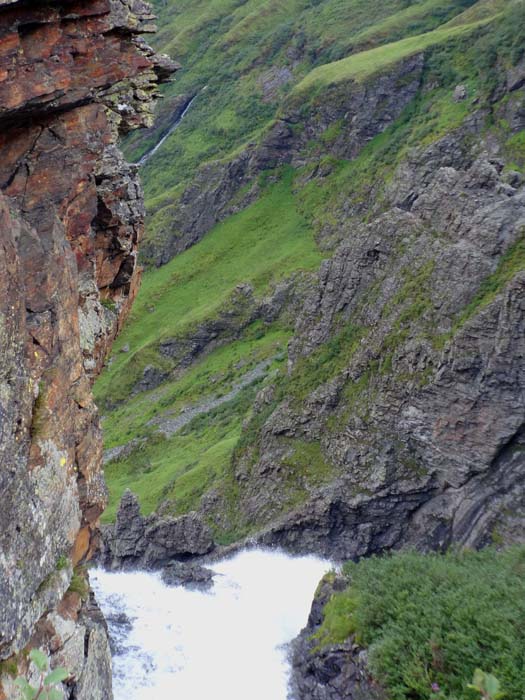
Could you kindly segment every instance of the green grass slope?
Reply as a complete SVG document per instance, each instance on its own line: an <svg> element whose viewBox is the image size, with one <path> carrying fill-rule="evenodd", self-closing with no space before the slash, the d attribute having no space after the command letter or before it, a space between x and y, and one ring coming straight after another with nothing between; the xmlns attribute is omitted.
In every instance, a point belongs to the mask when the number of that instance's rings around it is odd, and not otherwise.
<svg viewBox="0 0 525 700"><path fill-rule="evenodd" d="M146 275L129 321L124 331L116 342L113 362L97 383L96 396L103 406L107 397L123 400L151 360L161 340L183 336L196 327L198 323L217 316L222 309L228 308L228 301L239 283L251 283L255 296L262 297L277 283L296 271L316 269L322 257L315 245L312 231L298 209L292 190L293 172L287 169L278 183L271 184L256 203L216 227L199 243L174 259L167 265ZM118 353L125 344L130 347L129 353Z"/></svg>
<svg viewBox="0 0 525 700"><path fill-rule="evenodd" d="M106 466L106 478L110 493L110 504L103 517L103 522L113 522L122 492L130 486L138 496L144 515L154 511L162 504L170 513L179 514L197 508L203 495L212 488L219 485L225 476L233 450L240 437L243 417L249 409L261 380L255 381L215 410L208 410L195 418L179 432L168 438L158 432L154 423L155 418L180 415L197 401L202 403L227 394L249 372L263 363L267 363L267 371L270 376L284 359L289 332L276 326L261 332L260 325L256 324L245 333L243 338L217 350L199 361L183 376L164 383L159 389L139 394L108 415L104 422L105 447L117 446L134 439L144 441L133 453Z"/></svg>
<svg viewBox="0 0 525 700"><path fill-rule="evenodd" d="M392 0L371 3L367 0L324 0L320 3L309 0L264 0L248 0L240 3L234 0L191 1L155 0L154 5L159 17L159 34L153 39L156 47L171 54L183 67L176 80L167 90L166 95L197 94L197 98L184 121L143 169L143 176L150 213L169 206L176 192L175 187L189 180L193 171L207 160L223 157L247 141L255 139L279 108L283 99L312 69L361 51L433 30L475 4L475 0ZM145 140L137 133L128 143L128 155L135 160L152 146L157 135ZM269 92L264 85L274 78L276 70L285 71L283 79Z"/></svg>
<svg viewBox="0 0 525 700"><path fill-rule="evenodd" d="M315 69L310 73L296 86L295 91L302 93L307 92L314 88L320 88L340 82L351 80L362 81L407 57L420 53L431 47L474 30L480 26L497 18L501 14L495 11L491 16L471 22L450 23L445 27L429 32L411 37L352 55L339 61L323 65Z"/></svg>
<svg viewBox="0 0 525 700"><path fill-rule="evenodd" d="M161 268L147 273L128 324L115 344L112 361L95 386L96 399L105 412L104 427L106 448L122 445L135 438L145 438L148 442L127 459L110 464L105 472L110 494L110 506L105 515L106 520L114 519L116 506L124 489L129 485L138 493L145 513L154 509L176 489L177 497L174 513L198 506L200 497L227 467L240 434L242 420L255 396L248 386L231 402L193 422L185 432L166 442L149 423L155 416L168 410L173 414L204 400L223 396L248 372L260 363L268 362L267 372L284 359L290 331L287 327L264 325L256 321L244 332L242 338L207 355L185 373L179 373L154 391L132 395L132 389L148 364L170 370L170 361L159 355L158 344L167 338L184 337L201 322L215 317L226 308L237 284L250 283L256 296L263 297L277 283L293 273L315 270L323 257L315 245L312 231L298 209L292 190L293 171L285 170L277 182L268 185L265 192L255 204L217 227L202 241ZM111 409L118 401L126 403Z"/></svg>

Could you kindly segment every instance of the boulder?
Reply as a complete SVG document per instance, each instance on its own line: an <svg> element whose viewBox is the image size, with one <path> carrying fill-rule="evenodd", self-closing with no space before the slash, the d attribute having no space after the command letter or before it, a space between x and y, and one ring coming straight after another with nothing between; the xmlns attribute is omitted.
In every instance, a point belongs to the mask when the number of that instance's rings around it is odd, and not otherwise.
<svg viewBox="0 0 525 700"><path fill-rule="evenodd" d="M162 571L162 579L165 584L169 586L184 586L190 589L209 590L213 585L213 579L216 574L210 569L194 564L188 564L181 562L174 562L166 566Z"/></svg>

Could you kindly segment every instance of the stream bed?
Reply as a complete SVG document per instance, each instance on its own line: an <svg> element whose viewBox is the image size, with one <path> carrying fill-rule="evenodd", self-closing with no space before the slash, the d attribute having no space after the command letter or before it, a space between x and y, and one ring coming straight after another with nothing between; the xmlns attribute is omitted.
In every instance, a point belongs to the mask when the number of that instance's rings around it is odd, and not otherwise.
<svg viewBox="0 0 525 700"><path fill-rule="evenodd" d="M114 694L116 700L287 700L289 668L286 646L299 632L306 623L315 590L320 579L331 567L330 562L314 557L291 557L280 551L255 549L242 551L233 557L214 563L211 567L217 574L213 588L208 592L165 586L158 573L138 572L110 573L100 569L92 570L90 577L100 606L107 617L113 646Z"/></svg>

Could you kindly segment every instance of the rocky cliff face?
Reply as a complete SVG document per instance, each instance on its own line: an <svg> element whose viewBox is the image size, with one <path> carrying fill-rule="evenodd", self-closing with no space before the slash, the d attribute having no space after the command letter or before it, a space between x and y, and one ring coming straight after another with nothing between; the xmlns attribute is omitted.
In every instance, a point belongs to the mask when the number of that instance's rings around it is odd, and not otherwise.
<svg viewBox="0 0 525 700"><path fill-rule="evenodd" d="M194 512L177 518L163 517L153 514L144 519L140 512L140 505L136 497L129 489L123 494L115 526L105 527L103 531L103 541L99 556L101 563L109 569L136 568L159 569L177 560L210 554L214 547L213 537L210 530Z"/></svg>
<svg viewBox="0 0 525 700"><path fill-rule="evenodd" d="M507 168L497 140L485 141L479 132L482 115L476 114L458 132L416 152L398 168L377 212L373 212L369 223L354 226L351 236L321 268L318 287L307 298L290 347L290 376L307 371L322 346L338 338L343 356L338 372L299 401L295 391L270 405L271 414L261 430L255 463L246 455L237 462L243 503L250 518L262 520L283 507L282 472L296 441L317 442L333 470L330 480L311 501L265 535L264 541L354 558L408 543L430 548L445 548L453 542L475 547L490 541L491 533L523 511L523 389L524 277L521 267L525 210L523 176ZM518 123L523 107L521 93L506 103Z"/></svg>
<svg viewBox="0 0 525 700"><path fill-rule="evenodd" d="M452 542L479 548L491 541L523 539L524 431L523 374L525 180L512 163L519 153L506 147L524 131L523 61L510 70L501 69L490 100L471 99L471 113L455 128L425 145L406 150L385 180L378 171L364 198L355 179L327 216L322 236L343 241L331 258L322 264L317 282L306 296L290 342L287 377L262 389L232 461L233 480L236 485L234 522L254 532L266 526L258 541L345 558L361 557L408 544L431 549L446 549ZM433 88L421 54L362 84L346 83L326 91L298 115L293 110L274 125L257 150L269 153L268 168L284 161L305 169L321 188L333 166L328 159L363 159L365 144L392 124L418 93L420 99ZM225 522L226 501L209 499L202 509L217 522ZM448 98L450 106L469 99L465 86L458 85ZM494 120L505 125L504 132L487 126ZM322 136L336 125L336 135L328 140Z"/></svg>
<svg viewBox="0 0 525 700"><path fill-rule="evenodd" d="M2 353L0 364L0 597L0 659L9 660L1 666L0 697L15 697L7 669L16 675L27 670L23 649L36 645L52 654L52 663L65 665L72 673L63 697L100 698L111 697L110 664L105 630L94 605L82 600L82 564L89 559L97 545L97 523L107 499L101 465L101 432L90 386L135 296L140 274L136 265L136 253L143 226L143 202L136 169L125 163L116 145L119 135L151 121L151 109L158 82L171 75L171 62L154 54L138 35L153 29L150 7L139 0L112 0L28 2L0 2L0 246L0 333ZM70 586L74 568L77 585Z"/></svg>
<svg viewBox="0 0 525 700"><path fill-rule="evenodd" d="M108 415L108 472L113 489L113 513L124 486L136 491L145 510L178 516L197 510L221 543L240 542L246 535L298 551L315 551L342 558L360 557L407 545L444 550L452 543L478 547L492 541L523 539L523 416L523 323L524 228L525 224L524 75L522 4L503 5L493 22L429 48L403 54L396 34L389 45L353 54L320 70L334 77L316 82L318 71L284 95L277 114L252 141L222 159L203 163L194 177L171 190L172 203L162 216L152 215L158 236L150 239L150 256L159 263L191 245L190 254L176 255L165 268L151 271L141 317L131 324L99 395ZM182 261L192 259L205 270L223 259L212 241L229 237L232 250L244 246L235 225L247 231L251 216L264 235L279 229L284 239L289 213L303 216L296 238L312 237L326 259L316 274L307 253L298 254L295 268L277 269L274 276L248 284L229 272L233 287L218 309L200 299L179 308L194 323L178 324L162 301L176 290L197 296ZM188 377L207 374L198 391L228 395L250 353L228 365L216 350L276 332L288 332L288 363L266 373L260 392L224 408L224 416L199 411L198 420L184 422L186 415L195 417L195 396L188 396ZM288 181L291 189L276 201L284 223L272 219L271 188ZM185 427L181 436L158 429L167 419ZM256 311L269 299L281 299L272 315ZM215 462L201 456L225 438ZM254 261L247 256L242 273L248 280ZM470 10L484 14L488 3L476 2ZM196 442L188 453L183 438L189 434ZM156 317L164 323L158 332L150 327ZM147 344L140 332L148 325ZM153 498L147 480L157 489Z"/></svg>

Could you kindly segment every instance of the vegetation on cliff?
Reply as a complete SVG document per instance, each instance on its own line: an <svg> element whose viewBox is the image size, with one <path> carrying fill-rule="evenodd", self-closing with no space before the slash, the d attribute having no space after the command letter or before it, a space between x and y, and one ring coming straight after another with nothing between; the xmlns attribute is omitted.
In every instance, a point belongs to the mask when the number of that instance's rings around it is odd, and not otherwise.
<svg viewBox="0 0 525 700"><path fill-rule="evenodd" d="M183 65L176 82L166 92L166 105L177 95L199 95L184 121L142 171L150 218L147 235L154 238L162 232L166 217L180 198L182 186L202 164L213 159L229 157L231 153L258 139L294 91L299 91L304 102L304 92L319 91L318 76L323 76L320 85L332 82L330 75L346 80L384 70L402 58L472 30L479 24L493 19L507 5L506 0L392 0L372 4L363 0L325 0L321 4L300 0L284 4L276 1L238 3L231 0L209 3L179 2L175 13L171 4L159 1L154 4L158 12L161 30L155 40L158 47L168 52ZM159 125L149 134L134 135L127 148L129 156L136 160L150 149L165 130L167 118L161 110Z"/></svg>
<svg viewBox="0 0 525 700"><path fill-rule="evenodd" d="M126 142L129 156L138 161L167 133L194 96L184 119L142 167L150 223L142 254L147 267L141 294L95 393L103 410L110 505L104 518L112 523L125 488L136 492L143 515L179 516L195 510L220 545L257 535L258 541L355 560L407 545L442 551L455 544L471 548L523 539L525 463L523 332L525 325L525 149L525 4L514 0L296 0L292 2L156 0L162 29L157 43L184 64L179 80L168 87L157 127ZM510 700L523 697L522 548L500 553L405 554L347 565L350 587L330 600L316 642L321 659L315 698L337 698L341 686L322 683L324 650L340 644L347 664L350 638L369 648L370 670L394 700L468 700L475 668L496 674Z"/></svg>
<svg viewBox="0 0 525 700"><path fill-rule="evenodd" d="M106 474L110 489L110 506L104 518L113 521L120 496L127 485L138 492L145 514L159 507L178 514L199 507L208 492L233 516L214 523L219 537L226 542L260 526L267 516L244 517L236 505L239 497L239 473L249 473L261 455L260 439L266 421L284 400L298 410L313 392L343 378L341 409L327 417L326 430L334 435L355 408L364 415L379 386L409 379L424 387L432 375L431 365L413 377L394 368L401 348L423 336L439 351L523 269L520 242L506 252L497 269L463 299L453 319L437 319L431 292L441 264L426 253L418 269L408 262L395 273L392 291L385 304L380 279L374 281L353 320L336 316L326 343L286 364L286 349L301 302L316 287L314 273L321 259L331 255L339 242L355 235L352 230L386 212L395 172L413 158L414 149L429 148L467 123L475 107L482 127L463 138L496 141L507 160L506 169L523 170L525 158L506 114L510 96L502 90L506 72L522 60L522 4L490 1L341 3L331 0L319 6L306 1L284 5L179 4L174 16L169 3L156 3L162 29L157 42L185 64L179 80L168 88L165 106L178 94L194 95L207 86L182 123L143 169L150 219L146 250L162 250L167 239L179 236L173 213L203 206L202 201L191 203L192 190L206 189L206 168L224 167L221 179L233 178L228 164L266 143L274 115L293 113L291 163L256 166L230 198L223 222L211 227L206 236L158 270L148 270L129 324L116 345L111 364L97 385L97 398L105 413L106 447L110 449L140 440L108 463ZM416 93L401 115L351 157L345 151L344 110L362 70L387 76L400 59L425 48L424 67ZM282 501L266 508L271 519L307 501L318 486L339 472L318 435L279 439L283 462ZM262 302L274 297L279 284L292 278L299 289L293 305L287 301L272 315L261 311ZM264 362L267 371L218 408L206 411L204 403L227 395L249 371ZM165 114L161 111L159 128L128 143L129 154L138 158L165 132ZM203 410L180 430L167 436L159 427L164 420L195 409L203 401ZM375 353L356 381L344 380L350 361L358 356L366 343ZM375 317L379 298L385 333L374 341L367 315ZM266 391L264 406L252 410L257 388ZM318 124L316 114L326 103L332 111ZM407 245L399 243L393 259L402 261ZM396 90L403 90L411 73L397 80ZM298 450L305 464L299 469L292 467ZM436 241L447 232L431 231ZM454 97L459 84L466 96ZM417 464L417 458L406 456L406 463ZM370 119L378 119L380 105Z"/></svg>
<svg viewBox="0 0 525 700"><path fill-rule="evenodd" d="M502 696L508 700L521 700L525 695L524 652L525 642L523 622L525 614L525 548L517 547L501 552L490 549L481 552L450 552L446 555L405 553L348 564L343 568L350 584L345 591L334 594L324 609L324 621L315 638L319 646L344 643L351 635L359 644L368 648L370 670L393 700L472 700L477 694L468 687L476 668L484 668L501 681Z"/></svg>

